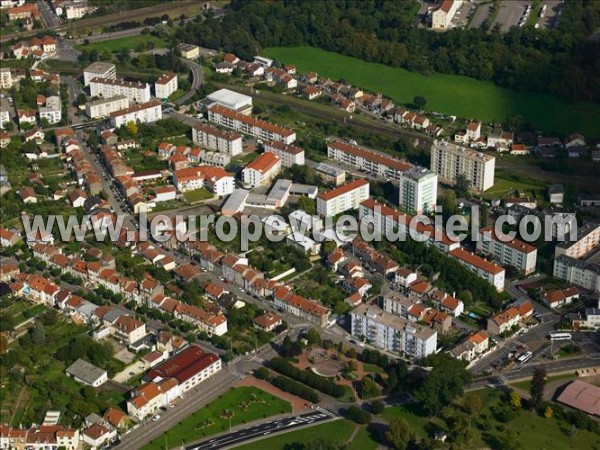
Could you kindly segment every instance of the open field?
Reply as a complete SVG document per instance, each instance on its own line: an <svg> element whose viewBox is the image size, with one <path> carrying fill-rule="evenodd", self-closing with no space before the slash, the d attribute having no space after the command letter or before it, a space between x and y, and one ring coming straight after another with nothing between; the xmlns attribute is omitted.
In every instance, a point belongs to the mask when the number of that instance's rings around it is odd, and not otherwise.
<svg viewBox="0 0 600 450"><path fill-rule="evenodd" d="M186 192L183 194L186 200L190 203L195 203L203 200L210 199L215 196L205 188L201 188L196 190Z"/></svg>
<svg viewBox="0 0 600 450"><path fill-rule="evenodd" d="M521 92L499 87L492 83L461 76L438 74L427 76L401 69L364 61L332 52L310 47L295 47L289 48L275 47L266 49L262 53L281 62L295 64L300 72L304 72L312 70L334 79L344 79L354 85L388 96L400 104L410 104L415 96L420 95L425 97L427 101L426 109L467 118L474 118L488 122L501 122L511 116L522 115L539 129L545 131L566 134L577 131L591 137L599 137L600 107L591 103L571 105L558 98L544 94Z"/></svg>
<svg viewBox="0 0 600 450"><path fill-rule="evenodd" d="M274 415L292 412L290 404L254 387L241 387L232 389L179 423L167 432L144 447L143 450L160 450L164 448L165 438L169 442L187 443L228 430L230 420L222 414L226 410L232 411L231 427Z"/></svg>
<svg viewBox="0 0 600 450"><path fill-rule="evenodd" d="M132 36L97 42L92 42L86 45L84 44L78 44L74 46L76 50L81 51L84 49L95 50L99 51L107 50L113 53L118 53L124 51L128 51L135 50L138 45L143 44L153 43L155 48L161 48L166 46L165 41L155 36L148 34L142 34L138 35Z"/></svg>
<svg viewBox="0 0 600 450"><path fill-rule="evenodd" d="M544 193L547 186L546 184L532 179L524 179L517 175L512 174L508 171L501 169L497 171L493 187L484 192L484 197L489 199L496 198L503 198L509 196L514 196L516 190L523 192L538 200L544 200Z"/></svg>
<svg viewBox="0 0 600 450"><path fill-rule="evenodd" d="M317 438L327 441L331 441L340 444L345 443L350 437L356 426L351 422L347 420L339 420L283 434L266 439L259 440L236 448L240 450L262 450L266 449L273 450L282 450L290 448L298 448L289 444L305 444ZM369 448L376 448L374 441L372 447L362 447L363 450L369 450Z"/></svg>

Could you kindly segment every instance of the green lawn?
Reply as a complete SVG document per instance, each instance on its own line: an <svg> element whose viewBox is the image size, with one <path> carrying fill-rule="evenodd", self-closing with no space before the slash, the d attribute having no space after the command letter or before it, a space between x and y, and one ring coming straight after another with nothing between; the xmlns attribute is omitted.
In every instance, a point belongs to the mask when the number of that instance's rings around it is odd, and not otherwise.
<svg viewBox="0 0 600 450"><path fill-rule="evenodd" d="M228 430L229 420L221 416L224 410L232 411L234 415L231 419L231 425L234 426L260 419L273 415L291 412L291 405L285 401L254 387L241 387L232 389L181 422L143 448L145 450L163 450L166 440L173 445L183 442L187 443Z"/></svg>
<svg viewBox="0 0 600 450"><path fill-rule="evenodd" d="M521 115L543 131L567 134L578 131L589 137L600 137L600 106L589 103L569 104L559 98L539 93L521 92L496 86L492 83L461 76L438 74L427 76L402 69L369 62L335 53L309 47L295 47L289 48L276 47L265 49L263 53L282 62L295 64L300 72L313 71L333 79L345 79L350 83L390 97L399 104L410 104L416 95L424 96L428 102L425 109L466 118L474 118L488 122L500 122L509 117Z"/></svg>
<svg viewBox="0 0 600 450"><path fill-rule="evenodd" d="M195 190L186 192L183 194L186 200L190 203L195 203L204 200L209 199L215 197L212 193L205 188Z"/></svg>
<svg viewBox="0 0 600 450"><path fill-rule="evenodd" d="M501 170L499 170L495 178L493 187L487 190L484 195L485 198L494 198L510 196L514 196L516 190L526 193L539 200L543 199L545 189L548 188L546 184L538 182L532 179L526 180Z"/></svg>
<svg viewBox="0 0 600 450"><path fill-rule="evenodd" d="M81 44L76 44L75 49L81 51L85 48L98 51L107 50L114 53L125 51L134 51L139 44L153 42L156 49L157 48L161 48L166 46L165 41L155 36L148 34L137 35L98 42L93 42L87 45Z"/></svg>
<svg viewBox="0 0 600 450"><path fill-rule="evenodd" d="M235 448L242 450L281 450L298 447L289 444L305 444L317 438L342 444L346 442L350 437L356 425L347 420L338 420L279 435L240 446ZM360 448L366 450L370 448L376 448L374 442L370 447Z"/></svg>
<svg viewBox="0 0 600 450"><path fill-rule="evenodd" d="M378 447L378 443L372 439L369 432L365 426L361 426L357 432L354 436L351 442L348 443L346 450L374 450Z"/></svg>
<svg viewBox="0 0 600 450"><path fill-rule="evenodd" d="M416 436L421 437L429 436L425 430L425 427L430 419L417 415L402 405L397 407L386 408L382 414L382 417L388 421L394 418L400 417L406 421Z"/></svg>
<svg viewBox="0 0 600 450"><path fill-rule="evenodd" d="M363 367L365 372L374 373L384 373L383 369L379 366L372 364L367 363L363 363Z"/></svg>

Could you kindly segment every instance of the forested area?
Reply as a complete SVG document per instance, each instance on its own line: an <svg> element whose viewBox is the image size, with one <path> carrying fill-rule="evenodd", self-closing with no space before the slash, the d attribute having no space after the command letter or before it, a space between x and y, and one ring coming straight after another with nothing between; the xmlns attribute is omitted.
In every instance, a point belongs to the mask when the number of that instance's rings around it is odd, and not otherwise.
<svg viewBox="0 0 600 450"><path fill-rule="evenodd" d="M177 41L198 43L207 47L233 52L244 59L250 59L262 48L276 46L294 46L307 45L426 74L436 72L468 76L518 90L552 93L573 100L600 100L600 39L588 39L600 24L600 2L593 0L574 0L566 2L558 27L554 29L538 30L528 27L515 27L503 35L496 29L488 33L478 29L456 29L441 34L415 26L417 21L412 2L396 1L330 1L308 2L301 0L291 0L283 2L232 0L229 13L221 19L210 19L202 23L192 22L177 30L175 36Z"/></svg>

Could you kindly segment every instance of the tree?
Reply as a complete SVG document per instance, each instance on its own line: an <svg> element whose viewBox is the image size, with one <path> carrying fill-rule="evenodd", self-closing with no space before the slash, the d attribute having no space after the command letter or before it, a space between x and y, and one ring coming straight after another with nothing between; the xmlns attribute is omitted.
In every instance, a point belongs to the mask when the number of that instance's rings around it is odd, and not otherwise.
<svg viewBox="0 0 600 450"><path fill-rule="evenodd" d="M426 104L427 104L427 100L422 96L415 96L413 100L413 102L414 106L418 109L423 109Z"/></svg>
<svg viewBox="0 0 600 450"><path fill-rule="evenodd" d="M554 413L552 407L549 405L547 405L544 412L544 417L547 419L549 419L553 417Z"/></svg>
<svg viewBox="0 0 600 450"><path fill-rule="evenodd" d="M347 418L360 425L368 424L371 420L371 414L363 410L359 406L353 405L347 409L346 414Z"/></svg>
<svg viewBox="0 0 600 450"><path fill-rule="evenodd" d="M306 335L306 339L307 339L309 345L316 345L320 343L321 342L321 338L317 330L313 328L310 328Z"/></svg>
<svg viewBox="0 0 600 450"><path fill-rule="evenodd" d="M456 359L445 353L442 353L430 356L423 361L424 365L433 367L431 371L415 392L415 397L419 403L424 412L431 415L437 413L444 407L448 405L457 397L463 394L464 390L464 386L469 384L471 379L471 375L465 368L465 362Z"/></svg>
<svg viewBox="0 0 600 450"><path fill-rule="evenodd" d="M464 197L468 195L470 184L471 184L469 179L463 174L459 174L456 178L455 182L454 189L459 197Z"/></svg>
<svg viewBox="0 0 600 450"><path fill-rule="evenodd" d="M46 339L46 331L44 326L40 321L36 321L35 325L34 326L31 330L31 338L34 344L38 346L44 344Z"/></svg>
<svg viewBox="0 0 600 450"><path fill-rule="evenodd" d="M382 413L385 409L385 405L382 401L378 400L374 400L376 401L371 402L370 407L372 413L378 415Z"/></svg>
<svg viewBox="0 0 600 450"><path fill-rule="evenodd" d="M522 401L521 396L516 392L514 391L510 393L510 404L512 408L517 409L521 409L522 405Z"/></svg>
<svg viewBox="0 0 600 450"><path fill-rule="evenodd" d="M481 411L483 407L483 404L480 395L470 395L465 397L464 402L464 406L466 410L469 415L469 428L471 428L473 415Z"/></svg>
<svg viewBox="0 0 600 450"><path fill-rule="evenodd" d="M545 370L540 368L536 368L532 380L530 390L530 401L532 410L538 410L543 402L544 391L547 379Z"/></svg>
<svg viewBox="0 0 600 450"><path fill-rule="evenodd" d="M126 126L128 131L134 136L137 136L139 127L138 126L136 122L131 121L129 122L128 122Z"/></svg>
<svg viewBox="0 0 600 450"><path fill-rule="evenodd" d="M406 450L413 437L412 432L407 422L401 418L393 418L389 423L388 429L385 433L385 438L390 446L397 450Z"/></svg>

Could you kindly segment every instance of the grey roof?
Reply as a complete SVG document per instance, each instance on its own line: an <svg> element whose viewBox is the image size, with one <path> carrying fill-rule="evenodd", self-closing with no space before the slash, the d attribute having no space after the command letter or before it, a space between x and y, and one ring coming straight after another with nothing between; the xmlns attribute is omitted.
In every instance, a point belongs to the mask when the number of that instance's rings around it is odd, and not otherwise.
<svg viewBox="0 0 600 450"><path fill-rule="evenodd" d="M119 310L115 309L112 309L106 313L103 317L102 320L106 322L112 323L119 318L122 314Z"/></svg>
<svg viewBox="0 0 600 450"><path fill-rule="evenodd" d="M293 194L298 194L310 196L316 196L318 192L318 187L313 185L302 184L294 183L291 187L290 193Z"/></svg>
<svg viewBox="0 0 600 450"><path fill-rule="evenodd" d="M268 195L268 200L279 201L283 201L284 197L288 194L292 186L292 181L285 179L278 179L275 183L270 191Z"/></svg>
<svg viewBox="0 0 600 450"><path fill-rule="evenodd" d="M79 359L66 369L66 373L83 381L89 384L95 383L98 379L106 374L105 370L101 369L86 361L81 359Z"/></svg>

